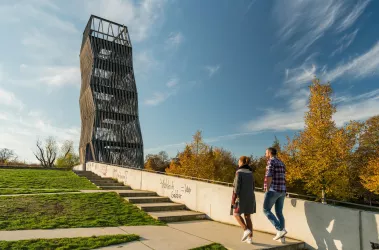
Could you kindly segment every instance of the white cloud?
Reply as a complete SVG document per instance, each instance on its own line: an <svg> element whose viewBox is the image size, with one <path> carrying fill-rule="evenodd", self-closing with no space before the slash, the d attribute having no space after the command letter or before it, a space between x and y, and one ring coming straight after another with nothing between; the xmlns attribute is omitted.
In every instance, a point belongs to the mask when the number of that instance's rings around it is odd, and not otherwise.
<svg viewBox="0 0 379 250"><path fill-rule="evenodd" d="M21 100L17 99L14 93L1 88L0 89L0 104L5 105L10 107L14 107L20 109L22 109L24 105L23 104Z"/></svg>
<svg viewBox="0 0 379 250"><path fill-rule="evenodd" d="M165 92L167 93L159 92L155 92L151 98L150 99L146 99L144 103L147 105L152 106L156 106L162 103L167 100L170 96L174 95L177 93L174 91L170 92Z"/></svg>
<svg viewBox="0 0 379 250"><path fill-rule="evenodd" d="M349 34L344 35L336 44L340 46L337 49L332 52L331 56L333 56L337 54L342 53L345 49L349 47L355 39L356 36L359 30L360 29L356 29L356 30Z"/></svg>
<svg viewBox="0 0 379 250"><path fill-rule="evenodd" d="M257 131L265 131L270 130L277 131L296 130L300 130L304 128L304 116L307 109L307 102L309 91L303 90L300 92L295 94L287 103L287 108L276 110L271 109L267 111L261 116L249 122L243 126L245 130L254 132ZM333 118L338 126L341 126L345 123L351 120L364 120L375 115L379 115L379 89L378 89L353 97L349 96L337 97L334 99L338 104L336 113Z"/></svg>
<svg viewBox="0 0 379 250"><path fill-rule="evenodd" d="M279 30L278 36L282 41L291 42L291 48L294 56L298 56L305 53L311 45L325 34L333 25L342 13L342 5L341 1L328 0L314 1L302 1L299 0L295 1L277 1L274 10L274 14L281 28Z"/></svg>
<svg viewBox="0 0 379 250"><path fill-rule="evenodd" d="M79 127L72 126L66 127L60 126L55 124L51 121L39 111L31 111L29 116L21 113L0 112L0 119L5 117L0 124L0 148L6 147L14 150L21 160L25 160L29 162L37 162L33 154L33 150L35 150L35 144L37 139L39 138L43 140L49 136L54 136L58 142L62 142L65 140L73 140L76 147L79 145L80 129Z"/></svg>
<svg viewBox="0 0 379 250"><path fill-rule="evenodd" d="M168 81L166 85L168 88L172 88L178 85L179 81L179 79L174 77L175 78L172 78Z"/></svg>
<svg viewBox="0 0 379 250"><path fill-rule="evenodd" d="M213 66L205 66L205 69L208 73L210 78L211 77L212 77L215 73L219 71L220 67L220 65L215 65Z"/></svg>
<svg viewBox="0 0 379 250"><path fill-rule="evenodd" d="M304 63L304 64L297 68L290 69L286 69L286 77L285 84L289 85L293 87L301 86L306 83L310 83L313 78L314 78L316 73L316 69L317 69L315 64L310 64Z"/></svg>
<svg viewBox="0 0 379 250"><path fill-rule="evenodd" d="M89 13L126 25L130 33L132 42L139 42L148 38L154 31L153 27L159 24L163 17L164 7L166 0L155 0L129 1L113 0L98 0L88 2L86 8Z"/></svg>
<svg viewBox="0 0 379 250"><path fill-rule="evenodd" d="M336 27L339 32L345 30L353 25L363 13L369 2L370 1L359 1L354 7L345 0L326 0L310 1L294 0L292 1L276 1L273 14L280 26L278 34L280 41L287 44L291 44L291 49L293 56L297 57L305 53L315 42L321 38L328 32L334 31Z"/></svg>
<svg viewBox="0 0 379 250"><path fill-rule="evenodd" d="M80 86L80 71L78 67L48 67L43 69L44 75L45 76L40 77L39 80L41 82L50 85L54 85L58 86L70 84L74 84Z"/></svg>
<svg viewBox="0 0 379 250"><path fill-rule="evenodd" d="M140 75L144 76L148 74L150 72L154 70L160 69L162 65L161 64L160 62L156 60L151 50L145 50L136 54L134 58L134 69L136 73L136 75Z"/></svg>
<svg viewBox="0 0 379 250"><path fill-rule="evenodd" d="M184 37L182 33L180 32L171 32L169 36L167 40L166 39L166 44L169 48L171 47L175 48L179 47L180 44L184 41Z"/></svg>
<svg viewBox="0 0 379 250"><path fill-rule="evenodd" d="M353 25L356 21L362 14L371 0L367 0L363 1L360 0L353 8L353 10L344 18L340 24L337 29L339 31L343 31L347 29Z"/></svg>
<svg viewBox="0 0 379 250"><path fill-rule="evenodd" d="M365 53L361 55L356 57L349 61L336 67L330 71L329 70L323 78L328 81L332 81L340 77L344 77L349 76L356 78L361 78L365 77L379 74L379 42L377 42L372 48Z"/></svg>
<svg viewBox="0 0 379 250"><path fill-rule="evenodd" d="M80 86L81 82L80 76L81 76L79 67L65 66L34 66L22 64L20 67L20 71L26 79L28 77L28 84L44 84L52 86L75 85Z"/></svg>

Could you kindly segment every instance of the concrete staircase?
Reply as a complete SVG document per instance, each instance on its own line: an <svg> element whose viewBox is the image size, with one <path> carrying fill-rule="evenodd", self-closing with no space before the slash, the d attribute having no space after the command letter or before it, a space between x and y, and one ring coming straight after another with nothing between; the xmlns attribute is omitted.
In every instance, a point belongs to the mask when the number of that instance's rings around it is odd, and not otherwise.
<svg viewBox="0 0 379 250"><path fill-rule="evenodd" d="M164 197L158 196L155 192L136 190L132 190L129 186L125 186L122 184L111 178L103 178L89 171L77 171L76 174L81 177L85 177L101 189L106 190L113 190L130 203L134 204L140 209L146 212L154 218L164 222L170 222L189 221L207 219L205 214L188 210L185 205L172 202L168 197Z"/></svg>

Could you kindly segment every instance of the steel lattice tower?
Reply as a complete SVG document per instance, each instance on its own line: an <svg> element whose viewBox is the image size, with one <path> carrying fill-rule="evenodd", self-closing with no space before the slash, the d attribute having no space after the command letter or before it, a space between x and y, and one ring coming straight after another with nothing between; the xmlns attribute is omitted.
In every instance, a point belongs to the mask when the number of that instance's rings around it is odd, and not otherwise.
<svg viewBox="0 0 379 250"><path fill-rule="evenodd" d="M133 72L132 49L127 27L99 17L91 15L83 34L80 55L81 78L80 105L81 120L80 157L81 163L92 160L107 163L143 168L143 143L138 114L138 102L136 85Z"/></svg>

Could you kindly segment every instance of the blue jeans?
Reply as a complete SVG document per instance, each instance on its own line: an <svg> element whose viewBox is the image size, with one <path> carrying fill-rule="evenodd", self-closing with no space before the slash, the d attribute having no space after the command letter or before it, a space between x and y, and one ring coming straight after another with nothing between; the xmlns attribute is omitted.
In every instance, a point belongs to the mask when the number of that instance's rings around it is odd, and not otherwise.
<svg viewBox="0 0 379 250"><path fill-rule="evenodd" d="M280 231L284 229L285 227L285 220L283 214L283 207L286 194L285 192L279 192L269 191L265 193L263 208L263 211L266 216L276 229L276 230ZM276 218L275 216L271 211L272 208L275 203L275 210Z"/></svg>

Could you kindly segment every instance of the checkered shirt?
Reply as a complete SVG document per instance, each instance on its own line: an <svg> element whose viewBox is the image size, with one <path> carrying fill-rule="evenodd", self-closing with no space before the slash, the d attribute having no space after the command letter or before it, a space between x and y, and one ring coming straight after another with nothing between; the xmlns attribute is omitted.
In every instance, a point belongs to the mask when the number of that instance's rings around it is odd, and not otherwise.
<svg viewBox="0 0 379 250"><path fill-rule="evenodd" d="M271 188L277 192L286 192L286 181L285 177L286 169L285 164L280 160L274 157L272 157L272 158L268 160L266 170L264 185L265 190L270 191L268 190L267 189L267 177L272 177Z"/></svg>

